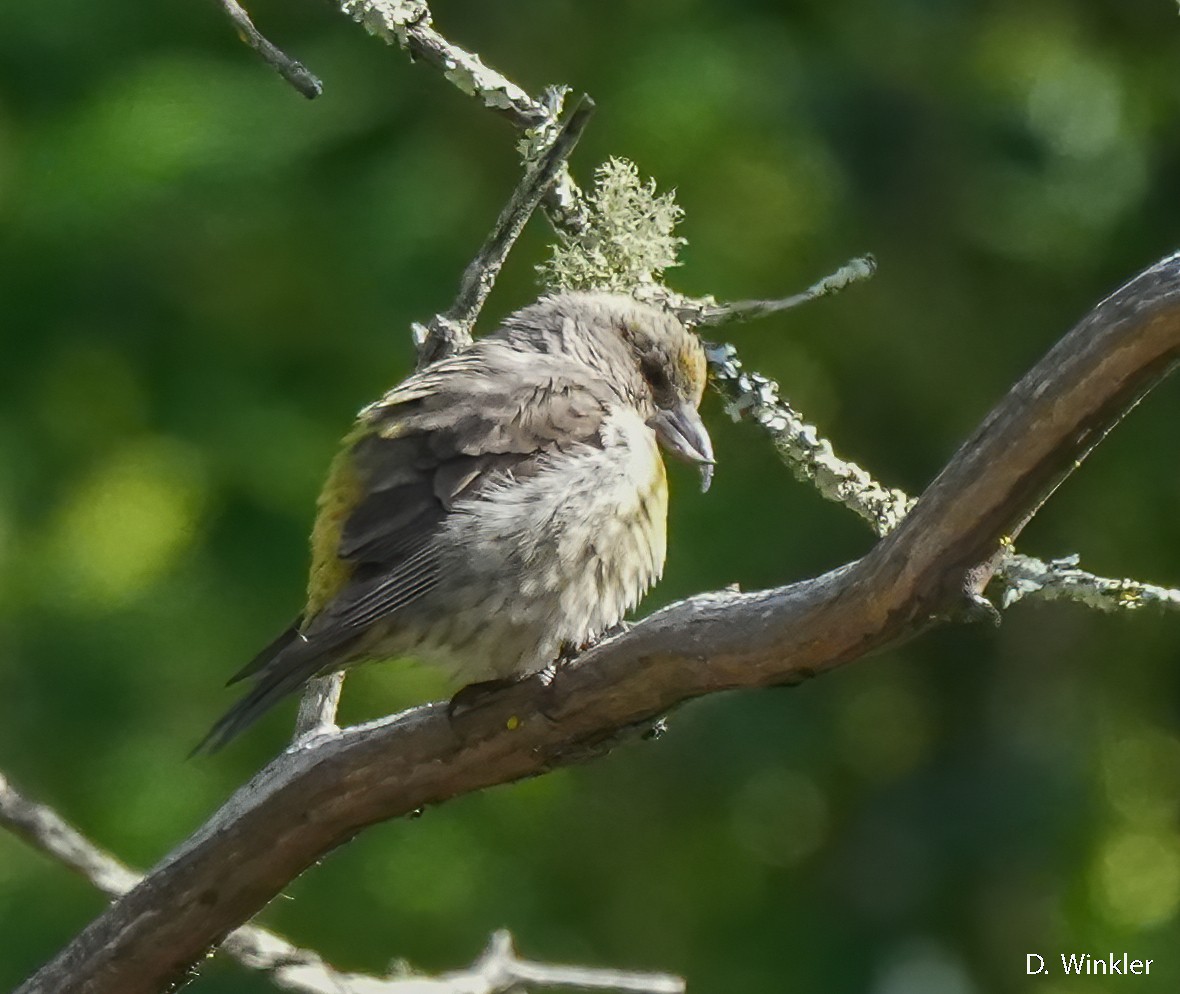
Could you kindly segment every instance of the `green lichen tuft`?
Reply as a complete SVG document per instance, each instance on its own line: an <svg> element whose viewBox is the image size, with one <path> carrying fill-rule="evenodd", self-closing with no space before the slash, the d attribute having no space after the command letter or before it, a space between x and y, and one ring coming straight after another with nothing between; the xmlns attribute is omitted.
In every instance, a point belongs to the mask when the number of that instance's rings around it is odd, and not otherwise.
<svg viewBox="0 0 1180 994"><path fill-rule="evenodd" d="M593 289L633 292L638 288L658 282L665 269L679 264L677 254L686 240L675 235L674 230L684 212L674 201L674 192L658 194L654 180L643 182L635 165L625 159L613 158L598 167L594 189L588 196L587 225L576 235L560 234L550 259L538 267L543 285L550 289Z"/></svg>

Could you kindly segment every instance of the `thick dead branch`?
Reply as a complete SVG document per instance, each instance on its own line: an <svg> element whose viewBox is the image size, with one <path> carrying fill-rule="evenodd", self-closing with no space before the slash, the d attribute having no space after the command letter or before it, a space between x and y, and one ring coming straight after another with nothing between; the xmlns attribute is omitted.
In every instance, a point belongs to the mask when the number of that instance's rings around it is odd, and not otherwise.
<svg viewBox="0 0 1180 994"><path fill-rule="evenodd" d="M993 410L902 521L863 558L814 580L761 592L704 594L671 606L586 654L545 689L536 679L514 685L471 712L448 719L445 705L435 704L291 748L235 794L211 820L19 989L22 994L144 994L160 990L238 924L252 916L302 870L368 825L481 788L527 777L595 755L632 729L645 727L677 704L715 691L796 682L911 636L943 617L957 613L988 581L1001 551L1065 475L1180 357L1180 257L1171 257L1146 270L1097 306Z"/></svg>
<svg viewBox="0 0 1180 994"><path fill-rule="evenodd" d="M1172 370L1180 357L1180 255L1172 255L1153 265L1101 302L1008 393L919 499L911 513L880 543L881 561L886 562L901 548L907 549L903 579L923 588L955 583L954 572L970 573L969 591L980 595L1012 542L1050 494L1151 388Z"/></svg>
<svg viewBox="0 0 1180 994"><path fill-rule="evenodd" d="M535 963L517 958L509 932L497 932L480 958L471 967L437 977L401 976L383 978L337 971L313 951L297 947L273 932L248 924L232 931L219 949L248 968L267 972L277 987L306 994L494 994L511 990L526 982L545 986L659 994L682 994L685 981L672 975ZM143 877L92 843L50 808L21 795L0 772L0 823L34 848L82 876L104 895L115 898L129 891Z"/></svg>

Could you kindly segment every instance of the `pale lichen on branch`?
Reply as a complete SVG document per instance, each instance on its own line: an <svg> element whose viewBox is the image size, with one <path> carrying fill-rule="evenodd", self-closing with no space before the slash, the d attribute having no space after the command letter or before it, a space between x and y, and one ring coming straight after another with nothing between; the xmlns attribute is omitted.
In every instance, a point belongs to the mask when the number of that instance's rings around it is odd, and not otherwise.
<svg viewBox="0 0 1180 994"><path fill-rule="evenodd" d="M1002 560L996 575L996 582L1001 585L1001 606L1006 608L1027 597L1033 596L1041 600L1068 600L1108 613L1146 609L1180 610L1180 589L1170 588L1126 578L1116 579L1101 577L1078 568L1080 558L1076 555L1045 561L1012 552Z"/></svg>
<svg viewBox="0 0 1180 994"><path fill-rule="evenodd" d="M500 73L483 63L478 55L453 44L434 29L428 4L419 0L341 0L340 10L388 44L396 44L441 71L445 78L463 92L479 100L484 106L503 114L519 128L537 127L548 119L550 111L543 102L535 100L522 88Z"/></svg>
<svg viewBox="0 0 1180 994"><path fill-rule="evenodd" d="M902 491L880 485L861 467L836 455L830 442L823 437L780 397L778 383L758 373L744 371L733 345L721 344L707 348L712 383L727 401L726 410L734 420L746 419L754 422L766 432L782 459L800 480L813 484L822 497L842 504L866 521L879 537L893 529L916 502Z"/></svg>
<svg viewBox="0 0 1180 994"><path fill-rule="evenodd" d="M642 181L637 165L625 159L613 157L597 167L593 190L584 197L586 223L582 230L573 233L560 229L549 259L537 268L544 286L577 290L596 289L644 295L643 291L659 285L664 270L679 265L678 254L686 239L675 234L675 227L684 215L672 192L658 193L654 180Z"/></svg>

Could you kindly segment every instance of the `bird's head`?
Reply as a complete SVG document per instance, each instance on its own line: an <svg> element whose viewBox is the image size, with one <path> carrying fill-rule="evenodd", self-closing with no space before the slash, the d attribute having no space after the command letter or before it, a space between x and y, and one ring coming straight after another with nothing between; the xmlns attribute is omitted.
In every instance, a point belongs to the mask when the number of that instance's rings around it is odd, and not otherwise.
<svg viewBox="0 0 1180 994"><path fill-rule="evenodd" d="M511 321L514 337L526 337L532 347L545 351L559 350L600 371L622 398L642 414L664 448L677 457L700 466L703 489L707 490L712 480L714 459L710 438L697 410L706 384L707 361L700 340L669 311L614 292L568 292L549 296L514 316Z"/></svg>
<svg viewBox="0 0 1180 994"><path fill-rule="evenodd" d="M702 490L708 490L713 476L714 456L711 441L698 410L706 384L707 366L704 350L698 338L669 312L625 298L618 298L620 302L616 322L637 377L631 377L631 388L638 399L649 402L654 412L648 421L664 448L677 457L700 466Z"/></svg>
<svg viewBox="0 0 1180 994"><path fill-rule="evenodd" d="M605 292L564 292L547 296L506 320L503 332L521 347L549 353L561 352L599 371L617 393L642 414L664 448L677 457L700 466L703 491L708 489L713 475L714 458L711 440L697 410L706 384L707 362L700 340L669 311L622 294Z"/></svg>

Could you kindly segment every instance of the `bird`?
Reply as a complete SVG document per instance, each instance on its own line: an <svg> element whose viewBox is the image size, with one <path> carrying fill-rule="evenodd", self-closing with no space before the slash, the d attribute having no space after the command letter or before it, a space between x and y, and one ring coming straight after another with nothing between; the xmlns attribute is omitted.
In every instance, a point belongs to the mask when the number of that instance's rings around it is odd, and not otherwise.
<svg viewBox="0 0 1180 994"><path fill-rule="evenodd" d="M708 372L701 340L668 309L615 292L571 291L548 294L506 318L498 329L412 375L361 411L331 465L317 505L306 606L296 620L228 682L251 681L250 690L215 724L194 752L215 752L312 678L367 661L408 657L440 668L463 684L513 680L548 669L566 648L587 645L616 628L661 576L665 567L668 489L661 449L699 467L702 491L710 488L715 452L699 411Z"/></svg>

